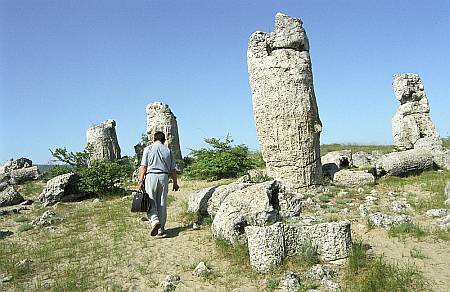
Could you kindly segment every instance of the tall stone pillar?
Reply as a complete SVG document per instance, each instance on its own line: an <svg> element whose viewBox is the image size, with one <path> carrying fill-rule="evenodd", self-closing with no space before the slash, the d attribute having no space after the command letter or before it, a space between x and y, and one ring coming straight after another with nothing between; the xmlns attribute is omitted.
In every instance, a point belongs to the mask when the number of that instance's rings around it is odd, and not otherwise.
<svg viewBox="0 0 450 292"><path fill-rule="evenodd" d="M247 54L249 76L253 99L253 109L257 133L264 161L266 162L268 175L289 185L295 189L313 188L322 184L322 173L320 155L320 134L322 126L319 116L314 90L308 38L300 20L278 12L275 17L275 31L271 33L257 31L250 37Z"/></svg>
<svg viewBox="0 0 450 292"><path fill-rule="evenodd" d="M160 102L155 102L150 104L146 106L147 120L147 133L149 141L153 141L155 132L160 131L164 133L166 137L166 144L171 150L173 156L176 161L182 159L181 151L180 147L177 122L175 115L173 114L168 105L164 104Z"/></svg>
<svg viewBox="0 0 450 292"><path fill-rule="evenodd" d="M115 128L116 124L115 120L106 120L105 122L95 126L88 129L86 134L87 136L87 143L93 147L92 152L90 156L90 160L112 160L121 158L121 151L119 146Z"/></svg>

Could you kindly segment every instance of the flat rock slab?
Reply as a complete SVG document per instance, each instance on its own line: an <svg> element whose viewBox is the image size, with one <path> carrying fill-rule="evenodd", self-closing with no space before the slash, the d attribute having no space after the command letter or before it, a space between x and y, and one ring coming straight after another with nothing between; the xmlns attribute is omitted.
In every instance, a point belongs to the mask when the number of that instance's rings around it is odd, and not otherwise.
<svg viewBox="0 0 450 292"><path fill-rule="evenodd" d="M340 170L334 174L333 183L338 186L359 186L372 185L375 183L375 179L374 175L365 171L344 170Z"/></svg>

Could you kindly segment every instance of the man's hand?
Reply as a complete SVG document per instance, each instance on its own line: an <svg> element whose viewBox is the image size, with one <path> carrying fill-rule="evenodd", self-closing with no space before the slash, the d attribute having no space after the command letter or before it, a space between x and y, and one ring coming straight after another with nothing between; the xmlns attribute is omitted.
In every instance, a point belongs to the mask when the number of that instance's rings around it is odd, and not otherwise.
<svg viewBox="0 0 450 292"><path fill-rule="evenodd" d="M177 183L173 183L173 189L172 190L176 192L177 191L179 190L179 185Z"/></svg>
<svg viewBox="0 0 450 292"><path fill-rule="evenodd" d="M142 190L145 191L145 182L144 180L140 180L139 184L138 185L138 190Z"/></svg>

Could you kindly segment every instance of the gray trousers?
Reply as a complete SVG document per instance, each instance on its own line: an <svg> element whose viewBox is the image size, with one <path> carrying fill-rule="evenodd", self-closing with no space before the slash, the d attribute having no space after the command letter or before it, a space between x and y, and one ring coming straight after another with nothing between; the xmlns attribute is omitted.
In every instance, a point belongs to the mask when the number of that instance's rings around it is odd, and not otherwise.
<svg viewBox="0 0 450 292"><path fill-rule="evenodd" d="M154 174L150 173L146 175L145 182L145 187L146 191L149 195L149 197L153 200L152 205L148 213L148 218L151 224L153 224L158 221L161 225L161 230L163 230L166 223L167 217L167 205L168 183L168 174L160 173L162 174Z"/></svg>

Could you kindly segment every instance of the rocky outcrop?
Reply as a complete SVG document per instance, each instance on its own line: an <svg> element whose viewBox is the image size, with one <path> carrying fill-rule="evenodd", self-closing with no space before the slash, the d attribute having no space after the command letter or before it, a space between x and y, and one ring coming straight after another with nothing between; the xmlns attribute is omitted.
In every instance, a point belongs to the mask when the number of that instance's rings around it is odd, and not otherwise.
<svg viewBox="0 0 450 292"><path fill-rule="evenodd" d="M89 158L91 160L113 160L121 158L121 151L119 146L115 128L116 124L115 120L106 120L105 122L95 126L88 129L86 133L87 138L87 142L92 148Z"/></svg>
<svg viewBox="0 0 450 292"><path fill-rule="evenodd" d="M28 181L37 179L39 176L39 172L37 166L31 166L33 167L28 167L24 168L16 169L9 172L10 178L10 184L19 184Z"/></svg>
<svg viewBox="0 0 450 292"><path fill-rule="evenodd" d="M352 150L341 150L339 151L332 151L321 157L322 169L323 175L332 179L333 179L335 173L340 170L349 167L353 166L352 154Z"/></svg>
<svg viewBox="0 0 450 292"><path fill-rule="evenodd" d="M260 273L265 273L282 262L285 256L284 229L283 223L279 222L269 226L260 227L258 226L249 226L245 227L245 233L247 237L248 246L250 259L250 263L253 269Z"/></svg>
<svg viewBox="0 0 450 292"><path fill-rule="evenodd" d="M376 164L376 161L382 156L378 154L371 154L364 152L360 151L360 152L353 153L352 156L353 166L359 168L374 168Z"/></svg>
<svg viewBox="0 0 450 292"><path fill-rule="evenodd" d="M265 183L256 184L235 192L229 194L224 200L220 206L214 218L212 225L212 233L214 238L224 239L233 245L243 236L245 226L264 226L271 222L275 222L279 217L277 206L277 195L279 186L276 181L263 182Z"/></svg>
<svg viewBox="0 0 450 292"><path fill-rule="evenodd" d="M386 175L393 176L402 176L413 173L419 173L425 170L433 168L434 163L433 160L433 156L430 151L423 149L413 149L404 151L395 152L384 155L377 161L376 170L378 176Z"/></svg>
<svg viewBox="0 0 450 292"><path fill-rule="evenodd" d="M269 226L249 226L245 227L245 231L249 248L250 262L253 268L258 272L265 273L280 263L286 256L294 256L303 251L306 245L310 245L317 253L323 261L332 261L347 258L351 244L350 221L340 221L338 222L323 223L310 225L300 224L284 224L279 222Z"/></svg>
<svg viewBox="0 0 450 292"><path fill-rule="evenodd" d="M334 175L333 183L338 186L358 186L373 185L375 182L375 177L370 173L364 171L346 170L341 170L337 172Z"/></svg>
<svg viewBox="0 0 450 292"><path fill-rule="evenodd" d="M244 189L250 186L252 184L248 183L231 183L231 184L219 186L212 192L210 198L207 203L207 211L208 215L213 216L215 216L219 209L221 205L228 196L233 193Z"/></svg>
<svg viewBox="0 0 450 292"><path fill-rule="evenodd" d="M258 31L252 34L249 41L247 54L248 68L253 99L253 109L259 143L266 166L268 175L282 182L296 190L315 187L322 184L322 170L320 158L320 133L322 128L314 91L312 71L308 39L300 19L290 17L278 12L275 17L275 29L273 33L267 33Z"/></svg>
<svg viewBox="0 0 450 292"><path fill-rule="evenodd" d="M400 150L419 149L424 149L429 151L433 154L434 162L441 168L450 169L449 154L444 150L442 141L431 119L429 103L420 76L412 73L394 74L393 87L395 96L401 103L392 119L392 129L395 147Z"/></svg>
<svg viewBox="0 0 450 292"><path fill-rule="evenodd" d="M21 203L25 200L24 199L20 193L15 190L13 186L7 186L4 190L0 191L0 207L17 205Z"/></svg>
<svg viewBox="0 0 450 292"><path fill-rule="evenodd" d="M30 167L32 166L32 162L30 159L22 157L22 158L17 159L15 160L11 160L7 161L4 165L0 166L0 174L9 172L13 170Z"/></svg>
<svg viewBox="0 0 450 292"><path fill-rule="evenodd" d="M369 223L377 227L382 228L387 228L393 225L397 225L411 222L411 218L409 216L405 215L399 215L393 216L389 215L379 212L374 212L376 213L369 214L367 215L367 219Z"/></svg>
<svg viewBox="0 0 450 292"><path fill-rule="evenodd" d="M160 102L153 102L155 103L148 104L146 108L147 118L147 133L149 141L153 141L155 132L160 131L164 133L166 137L166 144L170 149L175 160L176 161L182 159L179 138L177 122L175 115L173 114L168 105L164 104Z"/></svg>
<svg viewBox="0 0 450 292"><path fill-rule="evenodd" d="M190 212L199 214L200 216L204 216L208 215L208 211L207 210L209 201L213 192L217 189L217 186L213 186L215 187L210 187L202 189L198 191L193 192L190 196L188 200L188 211Z"/></svg>
<svg viewBox="0 0 450 292"><path fill-rule="evenodd" d="M77 200L86 196L86 194L79 191L77 185L80 179L79 175L75 173L69 173L57 176L48 181L43 191L39 196L39 200L46 206L54 204L61 201L73 201Z"/></svg>

